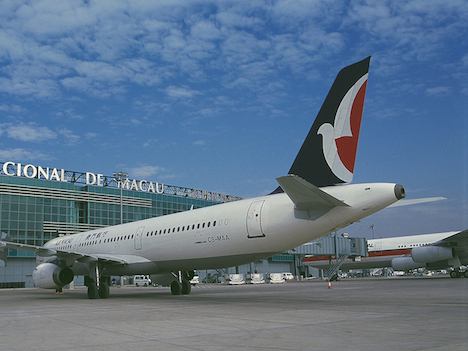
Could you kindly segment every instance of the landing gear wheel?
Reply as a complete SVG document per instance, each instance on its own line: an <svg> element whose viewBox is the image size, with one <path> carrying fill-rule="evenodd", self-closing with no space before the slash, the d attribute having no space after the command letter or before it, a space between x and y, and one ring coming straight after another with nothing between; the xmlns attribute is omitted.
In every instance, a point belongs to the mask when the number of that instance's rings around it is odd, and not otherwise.
<svg viewBox="0 0 468 351"><path fill-rule="evenodd" d="M453 270L453 271L450 272L450 277L453 278L459 278L459 276L460 276L458 271Z"/></svg>
<svg viewBox="0 0 468 351"><path fill-rule="evenodd" d="M464 275L465 278L468 278L468 270L465 270Z"/></svg>
<svg viewBox="0 0 468 351"><path fill-rule="evenodd" d="M171 291L172 295L180 295L182 292L182 284L177 281L173 281L171 284Z"/></svg>
<svg viewBox="0 0 468 351"><path fill-rule="evenodd" d="M182 294L186 295L190 294L191 290L191 285L188 280L183 280L182 283Z"/></svg>
<svg viewBox="0 0 468 351"><path fill-rule="evenodd" d="M109 286L107 282L101 282L101 285L100 283L98 294L100 298L108 298L109 296Z"/></svg>
<svg viewBox="0 0 468 351"><path fill-rule="evenodd" d="M95 282L90 282L88 286L88 290L87 291L89 300L90 299L95 299L99 298L99 293L98 288Z"/></svg>

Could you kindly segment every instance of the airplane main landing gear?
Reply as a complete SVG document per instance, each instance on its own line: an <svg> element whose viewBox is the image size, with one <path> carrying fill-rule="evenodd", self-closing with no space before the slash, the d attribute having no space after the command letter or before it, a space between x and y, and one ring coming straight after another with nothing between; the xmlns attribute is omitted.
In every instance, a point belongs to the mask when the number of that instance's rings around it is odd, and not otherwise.
<svg viewBox="0 0 468 351"><path fill-rule="evenodd" d="M99 291L96 282L89 278L89 280L87 286L87 294L89 299L95 299L99 298Z"/></svg>
<svg viewBox="0 0 468 351"><path fill-rule="evenodd" d="M183 280L182 283L182 294L186 295L190 294L191 290L191 285L189 281L190 280Z"/></svg>
<svg viewBox="0 0 468 351"><path fill-rule="evenodd" d="M109 282L106 280L111 277L106 277L107 279L102 279L101 277L101 280L99 288L99 293L98 293L100 298L108 298L109 296L110 289L109 286Z"/></svg>
<svg viewBox="0 0 468 351"><path fill-rule="evenodd" d="M89 299L108 298L110 290L109 288L110 284L110 277L100 277L100 268L96 263L95 266L90 269L90 276L85 276L85 284L88 288L87 293Z"/></svg>
<svg viewBox="0 0 468 351"><path fill-rule="evenodd" d="M171 284L171 291L172 295L178 295L182 294L182 284L178 281L173 281Z"/></svg>
<svg viewBox="0 0 468 351"><path fill-rule="evenodd" d="M459 269L452 269L454 270L450 271L450 277L453 278L458 278L463 277L468 278L468 269L464 271Z"/></svg>
<svg viewBox="0 0 468 351"><path fill-rule="evenodd" d="M190 274L187 272L180 272L179 270L178 275L178 280L174 280L171 284L171 293L174 295L186 295L190 294L191 290L190 278Z"/></svg>

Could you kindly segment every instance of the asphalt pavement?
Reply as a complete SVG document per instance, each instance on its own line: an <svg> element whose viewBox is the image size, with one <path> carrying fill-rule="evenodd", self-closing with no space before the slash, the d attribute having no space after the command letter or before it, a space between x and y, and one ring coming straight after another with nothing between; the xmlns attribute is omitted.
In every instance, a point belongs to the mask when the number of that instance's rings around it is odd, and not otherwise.
<svg viewBox="0 0 468 351"><path fill-rule="evenodd" d="M230 350L468 350L468 278L453 279L445 277L408 277L349 279L331 283L331 289L326 281L296 282L274 285L270 284L231 286L212 284L201 284L193 287L191 295L172 296L168 288L158 287L112 287L109 299L88 300L85 288L66 290L61 296L43 289L0 289L0 350L7 350L186 350L223 351Z"/></svg>

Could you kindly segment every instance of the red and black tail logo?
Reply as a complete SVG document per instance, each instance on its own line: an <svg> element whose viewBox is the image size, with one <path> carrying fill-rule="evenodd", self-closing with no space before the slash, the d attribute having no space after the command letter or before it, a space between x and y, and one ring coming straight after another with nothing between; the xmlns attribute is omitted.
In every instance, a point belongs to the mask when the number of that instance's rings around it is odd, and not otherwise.
<svg viewBox="0 0 468 351"><path fill-rule="evenodd" d="M362 115L367 82L370 57L364 60L344 68L340 71L327 96L308 135L297 156L289 172L298 176L317 186L328 186L343 183L348 183L352 181Z"/></svg>
<svg viewBox="0 0 468 351"><path fill-rule="evenodd" d="M325 123L320 126L317 133L322 135L323 154L329 167L338 178L344 182L348 183L352 181L359 134L368 74L366 74L347 92L339 107L334 122L333 126L329 123Z"/></svg>

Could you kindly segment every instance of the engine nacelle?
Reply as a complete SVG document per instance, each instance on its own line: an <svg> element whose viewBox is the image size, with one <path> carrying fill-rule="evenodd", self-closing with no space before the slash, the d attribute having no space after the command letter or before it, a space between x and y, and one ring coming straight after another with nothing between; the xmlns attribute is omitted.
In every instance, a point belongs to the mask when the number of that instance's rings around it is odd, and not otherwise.
<svg viewBox="0 0 468 351"><path fill-rule="evenodd" d="M423 246L417 247L412 249L411 254L414 262L424 263L428 263L435 262L452 259L455 256L452 248L435 246Z"/></svg>
<svg viewBox="0 0 468 351"><path fill-rule="evenodd" d="M391 264L392 264L392 268L396 271L406 271L418 268L424 267L426 266L422 263L418 263L414 261L412 257L399 257L392 259Z"/></svg>
<svg viewBox="0 0 468 351"><path fill-rule="evenodd" d="M74 274L72 270L68 267L62 268L52 263L42 263L37 266L33 272L32 278L36 287L47 289L57 289L62 287L71 282L74 278Z"/></svg>
<svg viewBox="0 0 468 351"><path fill-rule="evenodd" d="M153 274L149 277L151 277L151 281L153 284L157 284L163 286L170 286L173 281L178 279L178 278L171 273L162 273L160 274Z"/></svg>

